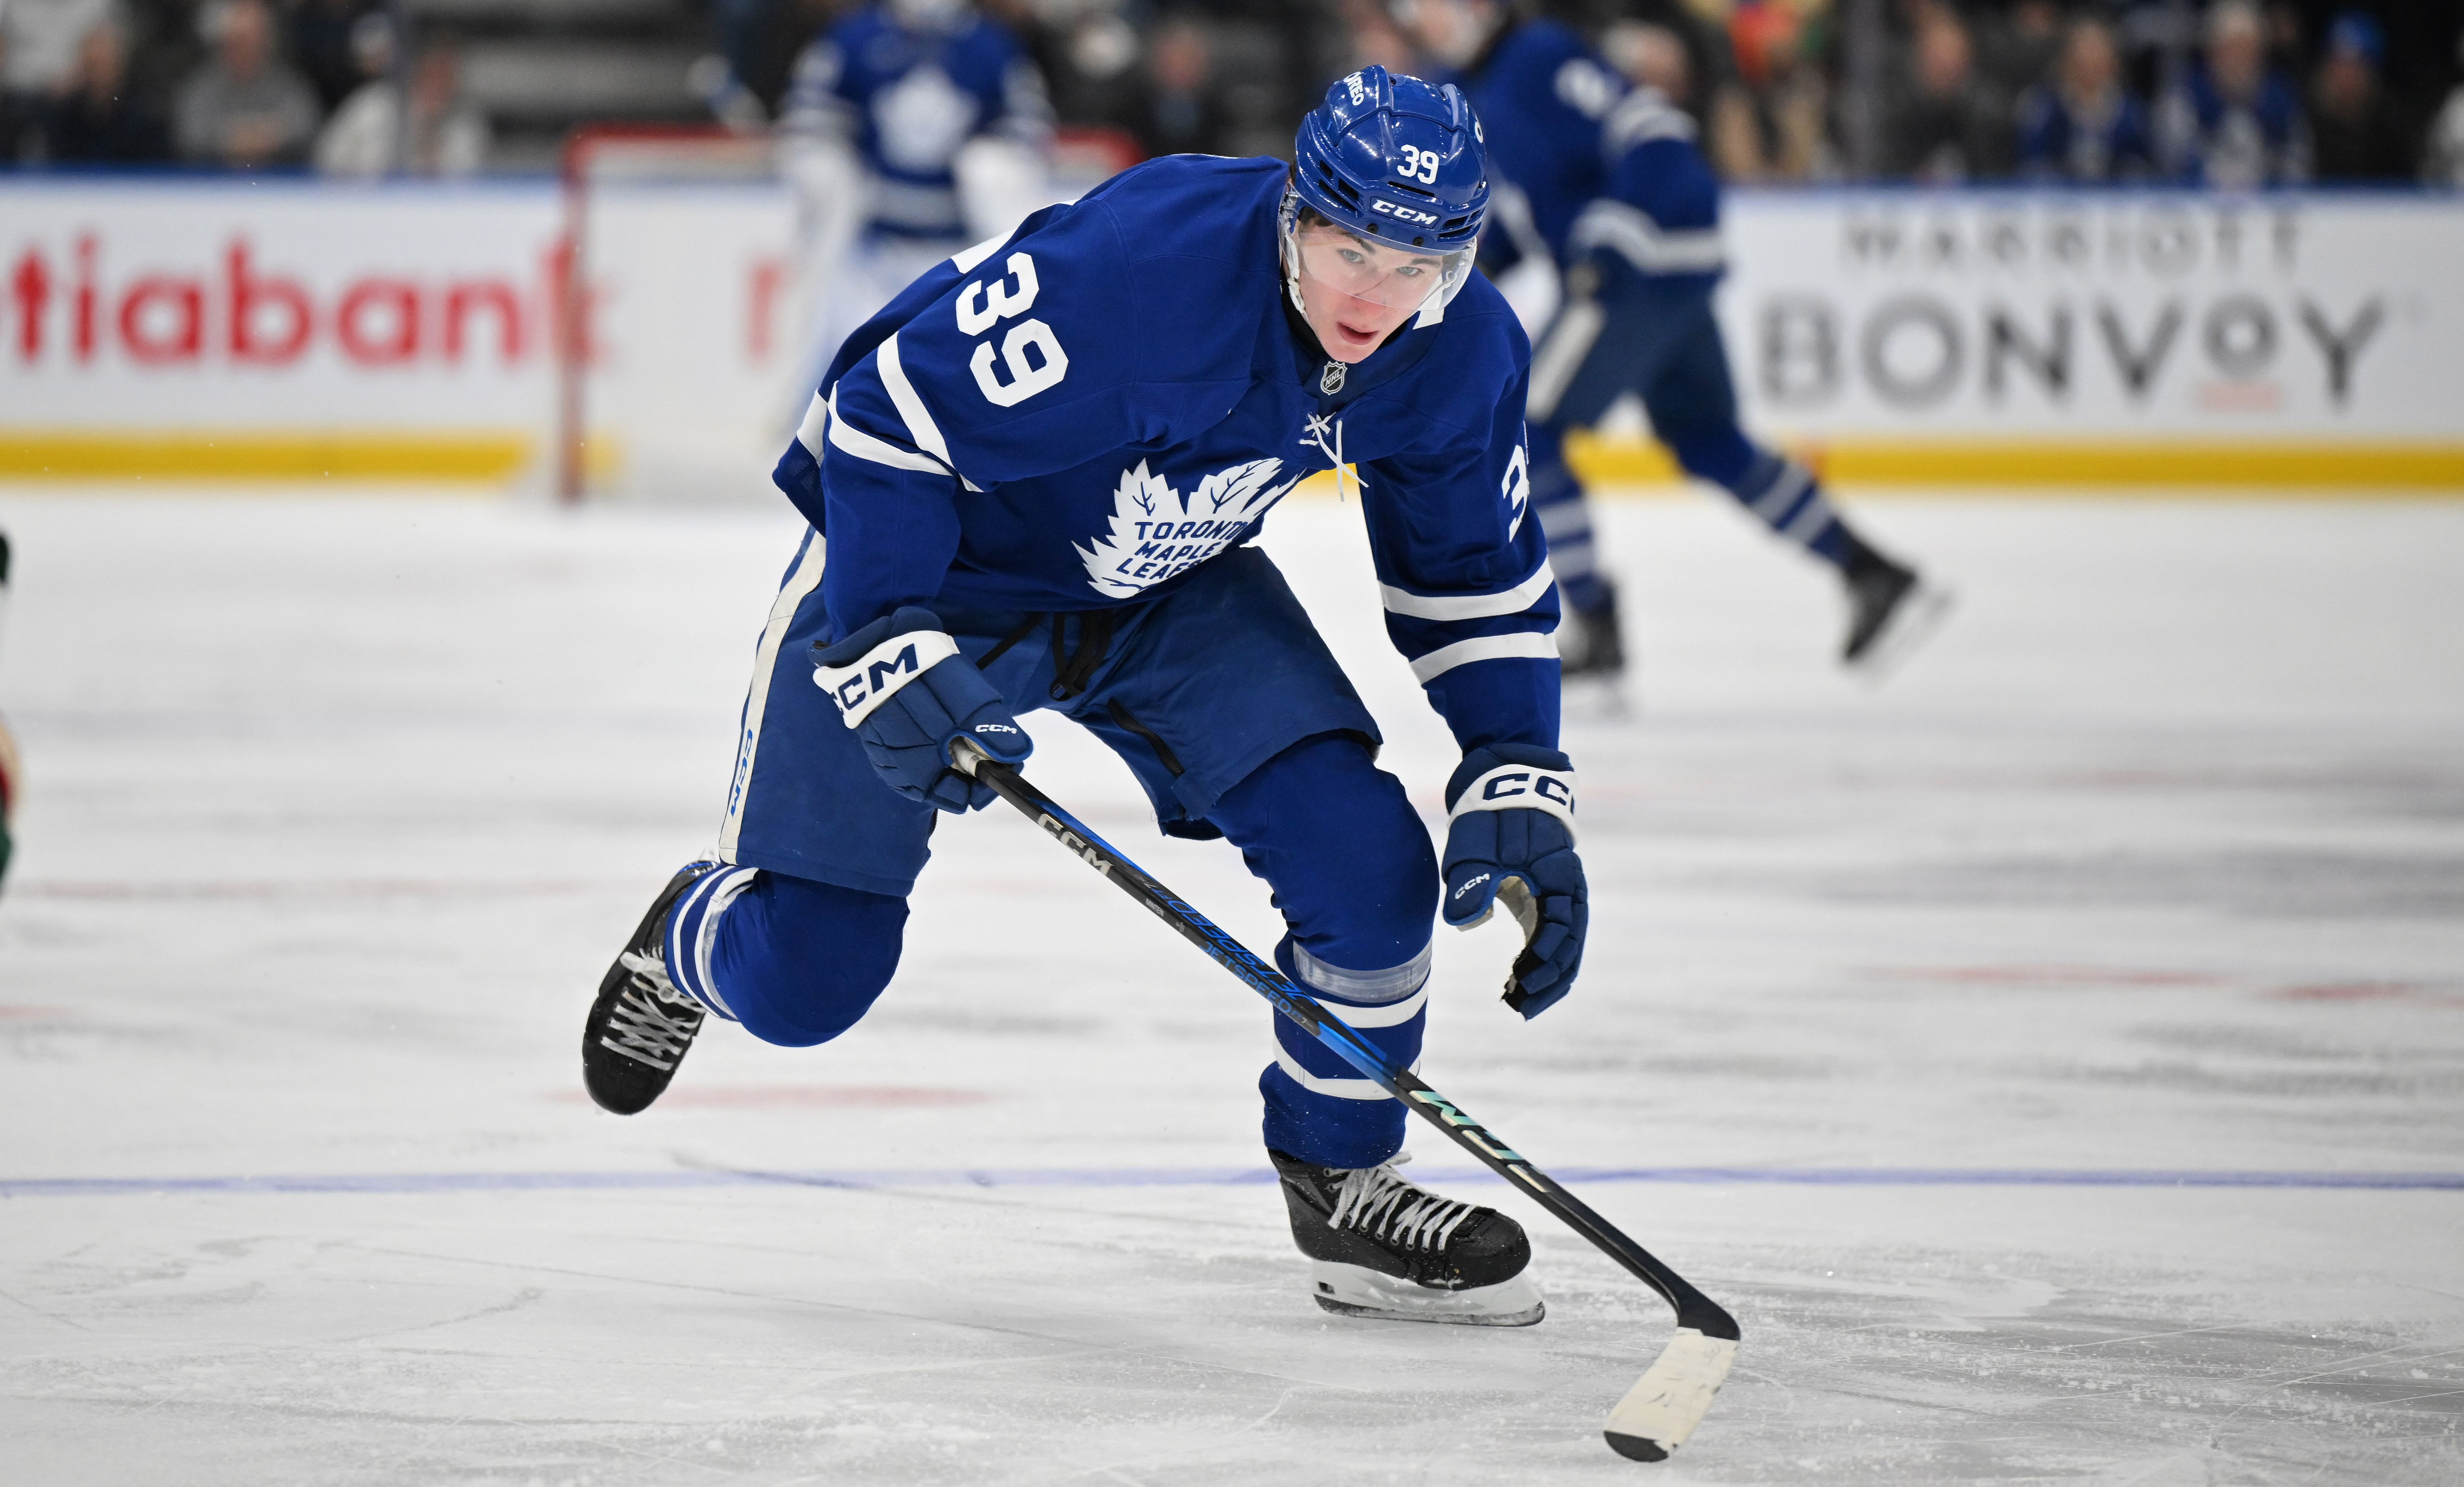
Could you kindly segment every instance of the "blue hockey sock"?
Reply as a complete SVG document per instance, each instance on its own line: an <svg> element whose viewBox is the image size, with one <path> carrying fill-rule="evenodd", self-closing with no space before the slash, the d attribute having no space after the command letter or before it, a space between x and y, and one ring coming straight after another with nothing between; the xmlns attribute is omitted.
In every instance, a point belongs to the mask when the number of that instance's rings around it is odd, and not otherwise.
<svg viewBox="0 0 2464 1487"><path fill-rule="evenodd" d="M806 1047L834 1039L860 1020L891 979L900 957L908 905L899 898L740 866L722 870L698 883L671 915L666 957L672 982L703 1004L768 1043Z"/></svg>
<svg viewBox="0 0 2464 1487"><path fill-rule="evenodd" d="M1706 428L1674 430L1664 435L1683 467L1691 474L1719 485L1779 536L1844 569L1858 551L1856 540L1832 508L1812 471L1796 461L1757 448L1732 424Z"/></svg>
<svg viewBox="0 0 2464 1487"><path fill-rule="evenodd" d="M1376 769L1365 746L1350 735L1329 734L1304 741L1282 753L1223 796L1209 817L1242 851L1250 869L1268 883L1290 931L1278 951L1278 962L1297 985L1359 1016L1361 1031L1401 1065L1418 1060L1424 1018L1424 990L1438 891L1437 859L1427 832L1397 779ZM1372 1167L1393 1155L1401 1143L1406 1113L1384 1091L1277 1016L1277 1060L1261 1077L1267 1145L1321 1166Z"/></svg>
<svg viewBox="0 0 2464 1487"><path fill-rule="evenodd" d="M1392 1157L1402 1147L1409 1114L1386 1091L1280 1014L1276 1018L1277 1059L1261 1076L1260 1088L1265 1106L1264 1136L1267 1147L1322 1166L1348 1169L1375 1166ZM1431 946L1401 965L1367 972L1348 970L1316 959L1287 937L1277 946L1276 961L1287 976L1357 1031L1398 1067L1416 1069L1423 1041Z"/></svg>

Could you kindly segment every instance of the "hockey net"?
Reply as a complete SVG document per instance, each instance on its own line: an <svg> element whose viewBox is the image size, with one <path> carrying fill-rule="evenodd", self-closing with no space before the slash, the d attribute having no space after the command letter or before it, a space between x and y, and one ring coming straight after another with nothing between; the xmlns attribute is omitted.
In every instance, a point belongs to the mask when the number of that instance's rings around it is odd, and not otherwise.
<svg viewBox="0 0 2464 1487"><path fill-rule="evenodd" d="M708 126L600 126L575 132L563 153L564 255L560 280L553 470L560 496L705 502L767 498L769 470L803 414L824 361L822 296L839 265L822 261L800 227L800 199L780 169L778 142L769 133ZM1113 130L1062 130L1052 152L1049 199L1071 199L1138 158L1133 142Z"/></svg>

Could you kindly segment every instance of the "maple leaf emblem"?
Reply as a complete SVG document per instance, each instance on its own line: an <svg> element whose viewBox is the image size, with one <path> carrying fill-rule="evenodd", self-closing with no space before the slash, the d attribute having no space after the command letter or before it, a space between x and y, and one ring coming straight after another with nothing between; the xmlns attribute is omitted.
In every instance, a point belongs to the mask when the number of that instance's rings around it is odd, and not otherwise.
<svg viewBox="0 0 2464 1487"><path fill-rule="evenodd" d="M1219 554L1303 477L1298 474L1277 485L1284 461L1270 457L1225 468L1202 477L1192 493L1182 494L1144 461L1122 473L1108 528L1088 546L1074 546L1094 589L1110 598L1128 599Z"/></svg>

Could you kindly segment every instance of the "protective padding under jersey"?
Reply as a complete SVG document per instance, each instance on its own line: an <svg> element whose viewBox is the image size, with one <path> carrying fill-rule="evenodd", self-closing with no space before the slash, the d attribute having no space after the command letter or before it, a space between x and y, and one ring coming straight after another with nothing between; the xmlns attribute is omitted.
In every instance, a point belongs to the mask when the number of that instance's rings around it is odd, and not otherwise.
<svg viewBox="0 0 2464 1487"><path fill-rule="evenodd" d="M1287 749L1224 796L1209 818L1242 852L1251 870L1268 883L1289 931L1276 952L1281 969L1404 1067L1418 1061L1425 1023L1425 983L1439 886L1435 850L1399 780L1378 769L1356 738L1323 735ZM1400 1148L1407 1112L1376 1086L1284 1019L1276 1017L1277 1059L1261 1077L1266 1146L1321 1165L1345 1168L1375 1167Z"/></svg>

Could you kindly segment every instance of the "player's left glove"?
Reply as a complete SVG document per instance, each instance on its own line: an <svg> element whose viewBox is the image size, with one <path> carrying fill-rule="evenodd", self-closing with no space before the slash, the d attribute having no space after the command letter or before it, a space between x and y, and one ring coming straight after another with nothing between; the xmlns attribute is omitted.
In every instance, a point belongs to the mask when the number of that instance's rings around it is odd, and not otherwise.
<svg viewBox="0 0 2464 1487"><path fill-rule="evenodd" d="M952 742L969 738L998 762L1015 764L1028 757L1033 745L1001 694L964 656L934 613L918 606L905 606L833 644L812 645L815 682L837 702L847 726L857 731L874 771L900 796L956 814L988 805L997 798L993 790L953 768Z"/></svg>
<svg viewBox="0 0 2464 1487"><path fill-rule="evenodd" d="M1444 796L1452 818L1443 857L1443 919L1463 930L1485 922L1501 900L1522 927L1527 939L1507 984L1505 1000L1529 1020L1570 992L1580 966L1588 924L1588 889L1574 842L1574 776L1570 759L1561 753L1529 745L1499 744L1473 751L1453 774Z"/></svg>

